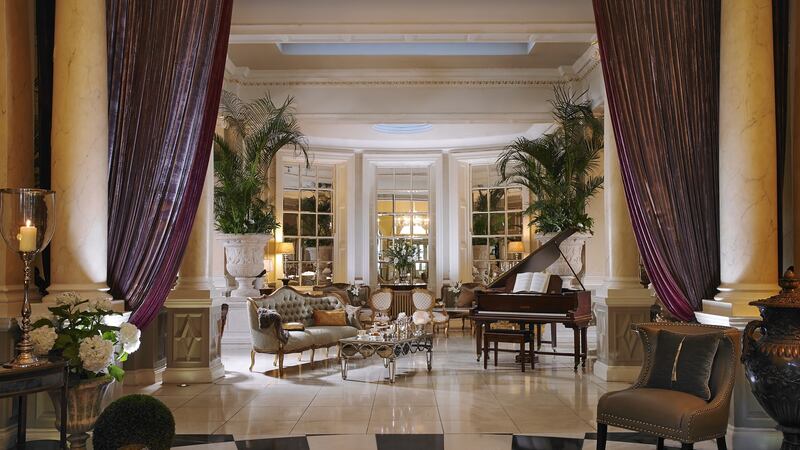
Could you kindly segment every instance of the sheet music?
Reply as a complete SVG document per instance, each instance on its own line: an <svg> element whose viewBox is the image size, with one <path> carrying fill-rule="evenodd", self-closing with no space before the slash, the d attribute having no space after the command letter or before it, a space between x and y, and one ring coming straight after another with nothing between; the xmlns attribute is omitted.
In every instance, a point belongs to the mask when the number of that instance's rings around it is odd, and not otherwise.
<svg viewBox="0 0 800 450"><path fill-rule="evenodd" d="M525 272L517 274L512 292L515 293L525 292L546 293L550 278L549 274L542 272Z"/></svg>

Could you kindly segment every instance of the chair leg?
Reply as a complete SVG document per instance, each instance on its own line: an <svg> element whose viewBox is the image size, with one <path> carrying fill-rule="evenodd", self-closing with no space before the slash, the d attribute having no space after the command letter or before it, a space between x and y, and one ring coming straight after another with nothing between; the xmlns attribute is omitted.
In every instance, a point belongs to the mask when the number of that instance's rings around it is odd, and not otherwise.
<svg viewBox="0 0 800 450"><path fill-rule="evenodd" d="M313 368L314 363L315 349L311 349L310 362L310 366Z"/></svg>
<svg viewBox="0 0 800 450"><path fill-rule="evenodd" d="M727 447L725 435L716 439L717 447L718 450L727 450Z"/></svg>
<svg viewBox="0 0 800 450"><path fill-rule="evenodd" d="M284 373L284 354L279 352L278 357L278 361L279 377L282 378Z"/></svg>
<svg viewBox="0 0 800 450"><path fill-rule="evenodd" d="M596 450L606 450L607 432L607 424L597 422L597 435Z"/></svg>
<svg viewBox="0 0 800 450"><path fill-rule="evenodd" d="M494 344L494 366L497 366L498 364L498 348L499 344L498 341L495 341Z"/></svg>
<svg viewBox="0 0 800 450"><path fill-rule="evenodd" d="M681 446L681 450L693 450L693 443L682 443Z"/></svg>
<svg viewBox="0 0 800 450"><path fill-rule="evenodd" d="M278 361L278 356L279 355L275 354L273 362L273 366L277 367Z"/></svg>
<svg viewBox="0 0 800 450"><path fill-rule="evenodd" d="M525 358L525 345L524 340L520 345L519 356L521 364L521 370L524 374L526 365Z"/></svg>
<svg viewBox="0 0 800 450"><path fill-rule="evenodd" d="M660 437L658 437L657 440L657 450L665 450L664 438Z"/></svg>
<svg viewBox="0 0 800 450"><path fill-rule="evenodd" d="M252 371L253 368L255 363L255 352L252 348L250 354L251 360L251 364L249 368L249 371Z"/></svg>
<svg viewBox="0 0 800 450"><path fill-rule="evenodd" d="M557 346L557 332L556 323L551 323L550 325L551 337L551 347L552 347L554 351Z"/></svg>
<svg viewBox="0 0 800 450"><path fill-rule="evenodd" d="M484 335L483 348L483 363L484 369L487 369L488 363L489 347L488 343L489 344L488 340Z"/></svg>
<svg viewBox="0 0 800 450"><path fill-rule="evenodd" d="M535 369L535 355L534 351L533 340L529 341L529 352L531 367L532 370Z"/></svg>

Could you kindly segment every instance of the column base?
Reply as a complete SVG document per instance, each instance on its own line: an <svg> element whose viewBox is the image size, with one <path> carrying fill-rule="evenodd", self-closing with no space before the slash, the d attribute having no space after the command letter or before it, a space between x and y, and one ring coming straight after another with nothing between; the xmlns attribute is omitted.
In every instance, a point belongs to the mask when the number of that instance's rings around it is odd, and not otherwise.
<svg viewBox="0 0 800 450"><path fill-rule="evenodd" d="M713 314L727 316L758 316L759 312L757 308L749 305L749 302L769 297L775 295L780 292L780 287L776 284L769 283L761 284L723 283L718 288L719 292L714 298L715 304L709 301L703 300L703 310Z"/></svg>
<svg viewBox="0 0 800 450"><path fill-rule="evenodd" d="M636 380L640 371L643 357L642 343L631 327L635 323L650 322L650 309L654 301L649 289L639 287L618 288L606 286L599 288L594 298L593 310L597 321L597 359L593 367L593 374L606 381L617 381L632 382Z"/></svg>
<svg viewBox="0 0 800 450"><path fill-rule="evenodd" d="M112 296L108 293L109 287L104 283L90 283L88 284L51 284L48 288L49 294L43 298L43 302L51 303L55 303L55 298L58 294L66 292L74 292L85 298L101 298L112 299Z"/></svg>
<svg viewBox="0 0 800 450"><path fill-rule="evenodd" d="M168 384L180 384L184 383L188 384L209 383L224 377L225 373L225 369L222 362L218 361L210 367L184 368L167 367L163 374L163 383Z"/></svg>
<svg viewBox="0 0 800 450"><path fill-rule="evenodd" d="M163 377L166 367L163 366L158 368L154 368L130 370L126 370L124 380L124 385L129 386L148 386L154 384L158 384L164 382Z"/></svg>
<svg viewBox="0 0 800 450"><path fill-rule="evenodd" d="M636 381L641 371L641 364L637 365L617 366L610 366L598 360L594 362L593 369L593 374L604 381L617 382L627 382L632 383Z"/></svg>
<svg viewBox="0 0 800 450"><path fill-rule="evenodd" d="M247 313L248 302L246 298L240 297L227 297L223 299L229 306L225 331L222 340L222 345L252 345L250 330L249 319Z"/></svg>
<svg viewBox="0 0 800 450"><path fill-rule="evenodd" d="M728 435L732 444L731 448L737 449L740 448L754 450L771 450L780 448L783 440L783 434L776 430L765 428L759 428L737 427L729 425L728 430Z"/></svg>

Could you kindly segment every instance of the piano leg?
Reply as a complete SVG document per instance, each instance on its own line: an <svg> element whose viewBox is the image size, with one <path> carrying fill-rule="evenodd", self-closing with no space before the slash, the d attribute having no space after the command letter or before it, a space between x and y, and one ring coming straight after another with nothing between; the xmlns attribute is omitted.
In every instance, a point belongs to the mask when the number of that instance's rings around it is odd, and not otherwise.
<svg viewBox="0 0 800 450"><path fill-rule="evenodd" d="M573 328L574 336L574 371L577 372L577 369L580 364L581 360L581 333L579 327Z"/></svg>
<svg viewBox="0 0 800 450"><path fill-rule="evenodd" d="M480 321L475 321L475 332L476 352L477 356L475 361L480 361L482 351L482 347L483 331L484 323Z"/></svg>
<svg viewBox="0 0 800 450"><path fill-rule="evenodd" d="M586 363L588 352L588 344L587 331L587 327L582 327L580 332L581 336L581 340L582 352L581 351L582 367L584 368L586 367Z"/></svg>
<svg viewBox="0 0 800 450"><path fill-rule="evenodd" d="M540 350L542 343L542 324L538 323L534 326L536 326L536 350Z"/></svg>

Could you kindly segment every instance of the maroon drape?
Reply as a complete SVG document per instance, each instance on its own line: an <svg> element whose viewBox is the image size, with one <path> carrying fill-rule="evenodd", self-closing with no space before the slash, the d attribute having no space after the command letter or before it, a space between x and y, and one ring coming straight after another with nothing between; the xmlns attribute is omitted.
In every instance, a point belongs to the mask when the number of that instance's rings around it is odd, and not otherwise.
<svg viewBox="0 0 800 450"><path fill-rule="evenodd" d="M788 118L788 83L789 61L789 34L790 30L789 23L790 9L789 0L772 0L774 74L775 93L776 137L778 171L777 176L778 212L777 222L778 228L778 266L779 270L778 277L782 274L781 268L784 264L783 257L783 212L782 203L786 165L785 158L787 142Z"/></svg>
<svg viewBox="0 0 800 450"><path fill-rule="evenodd" d="M703 298L712 298L719 283L718 142L720 0L593 0L608 104L617 144L626 196L640 253L658 296L675 317L691 321Z"/></svg>
<svg viewBox="0 0 800 450"><path fill-rule="evenodd" d="M133 311L131 321L141 327L146 326L161 308L174 282L196 213L208 165L223 79L233 0L107 0L107 17L109 60L109 172L108 281L114 298L124 298L129 309Z"/></svg>

